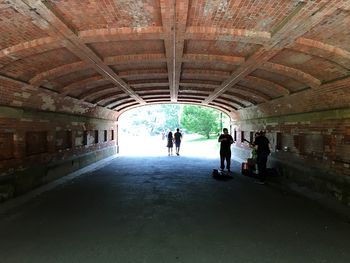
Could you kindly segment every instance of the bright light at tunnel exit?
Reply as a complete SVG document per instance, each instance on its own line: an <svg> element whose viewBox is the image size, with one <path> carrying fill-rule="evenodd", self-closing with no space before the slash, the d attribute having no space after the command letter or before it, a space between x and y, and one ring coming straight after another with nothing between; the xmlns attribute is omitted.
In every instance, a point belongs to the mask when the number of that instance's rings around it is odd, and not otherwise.
<svg viewBox="0 0 350 263"><path fill-rule="evenodd" d="M119 154L129 156L168 156L167 140L167 136L170 130L174 134L179 127L182 136L182 140L180 146L180 156L187 156L205 158L219 158L219 144L217 140L223 128L229 128L230 118L224 113L212 108L186 104L158 104L146 106L138 107L125 112L118 118L119 140ZM173 150L173 156L178 157L175 153L175 144Z"/></svg>

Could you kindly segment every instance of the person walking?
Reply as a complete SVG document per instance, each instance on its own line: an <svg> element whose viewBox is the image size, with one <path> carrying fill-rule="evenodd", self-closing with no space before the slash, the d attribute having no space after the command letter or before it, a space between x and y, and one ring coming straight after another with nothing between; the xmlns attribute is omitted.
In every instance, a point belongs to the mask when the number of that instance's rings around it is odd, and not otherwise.
<svg viewBox="0 0 350 263"><path fill-rule="evenodd" d="M167 136L167 142L168 152L168 156L173 155L173 135L171 131L170 131Z"/></svg>
<svg viewBox="0 0 350 263"><path fill-rule="evenodd" d="M179 128L177 128L175 133L174 136L175 145L176 151L176 155L179 156L180 144L181 144L182 136L181 131L180 133Z"/></svg>
<svg viewBox="0 0 350 263"><path fill-rule="evenodd" d="M265 132L261 131L260 131L256 137L253 143L253 145L256 149L257 156L256 161L258 167L258 171L259 181L255 182L261 184L265 184L265 183L267 172L266 165L270 151L270 145L269 141L265 136Z"/></svg>
<svg viewBox="0 0 350 263"><path fill-rule="evenodd" d="M220 135L218 139L218 142L220 142L220 167L222 171L224 170L225 166L225 159L226 161L226 167L228 172L230 172L231 158L231 144L234 142L232 137L229 133L228 135L228 129L226 128L223 129L223 134Z"/></svg>

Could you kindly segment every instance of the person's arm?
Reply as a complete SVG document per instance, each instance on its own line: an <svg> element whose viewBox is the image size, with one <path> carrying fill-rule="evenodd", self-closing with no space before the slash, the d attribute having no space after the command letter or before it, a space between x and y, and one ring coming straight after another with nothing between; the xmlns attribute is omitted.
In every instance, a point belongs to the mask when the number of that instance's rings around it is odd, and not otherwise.
<svg viewBox="0 0 350 263"><path fill-rule="evenodd" d="M230 138L230 144L233 144L234 142L234 141L231 135Z"/></svg>
<svg viewBox="0 0 350 263"><path fill-rule="evenodd" d="M222 142L223 141L227 139L223 136L221 135L220 135L218 139L218 142Z"/></svg>

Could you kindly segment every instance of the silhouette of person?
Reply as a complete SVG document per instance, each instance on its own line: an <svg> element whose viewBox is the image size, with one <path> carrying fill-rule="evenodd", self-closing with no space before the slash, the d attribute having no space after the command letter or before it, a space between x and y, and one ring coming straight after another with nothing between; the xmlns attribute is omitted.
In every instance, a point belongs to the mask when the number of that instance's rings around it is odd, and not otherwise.
<svg viewBox="0 0 350 263"><path fill-rule="evenodd" d="M173 155L173 135L171 131L170 131L167 136L167 142L168 152L168 156Z"/></svg>
<svg viewBox="0 0 350 263"><path fill-rule="evenodd" d="M265 184L266 177L267 173L266 166L267 160L270 153L270 147L269 140L265 137L265 133L262 131L260 131L254 141L253 145L256 149L257 156L256 160L258 168L259 181L256 183Z"/></svg>
<svg viewBox="0 0 350 263"><path fill-rule="evenodd" d="M176 151L176 155L180 156L179 155L180 145L181 144L182 136L181 131L180 133L179 128L177 128L175 133L174 136L175 145Z"/></svg>
<svg viewBox="0 0 350 263"><path fill-rule="evenodd" d="M229 172L230 172L231 158L231 144L234 142L232 137L229 133L228 135L228 129L226 128L223 129L223 134L220 135L218 139L218 142L220 142L220 166L221 170L224 170L225 166L225 159L226 161L226 167L228 171Z"/></svg>

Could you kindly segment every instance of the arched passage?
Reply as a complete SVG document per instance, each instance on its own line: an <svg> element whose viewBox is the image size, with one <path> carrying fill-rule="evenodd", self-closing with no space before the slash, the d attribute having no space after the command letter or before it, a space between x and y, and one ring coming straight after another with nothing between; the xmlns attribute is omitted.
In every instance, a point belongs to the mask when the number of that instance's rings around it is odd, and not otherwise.
<svg viewBox="0 0 350 263"><path fill-rule="evenodd" d="M235 154L244 160L249 153L249 148L241 142L242 138L258 130L266 130L274 147L271 163L293 183L297 183L334 198L348 206L350 196L347 177L349 173L349 80L350 60L349 1L272 1L178 0L120 1L85 1L88 7L82 14L79 0L57 1L16 0L12 1L0 1L0 93L1 117L0 136L0 172L4 179L3 200L29 190L85 165L115 153L118 138L117 119L124 112L135 107L160 103L184 103L214 107L228 114L232 120L232 132L236 132ZM30 174L40 166L40 177ZM307 173L299 172L306 166L310 167Z"/></svg>
<svg viewBox="0 0 350 263"><path fill-rule="evenodd" d="M201 158L218 158L218 143L217 139L223 127L230 129L232 121L229 116L225 113L212 107L204 107L199 105L189 104L172 104L164 103L162 104L155 104L148 106L140 106L124 112L118 118L118 150L121 155L135 156L157 156L159 157L166 156L168 152L166 147L167 143L167 136L170 131L173 135L178 128L182 135L182 140L180 148L181 152L181 156L191 156ZM189 115L188 110L192 111L197 110ZM175 145L172 153L175 155Z"/></svg>

